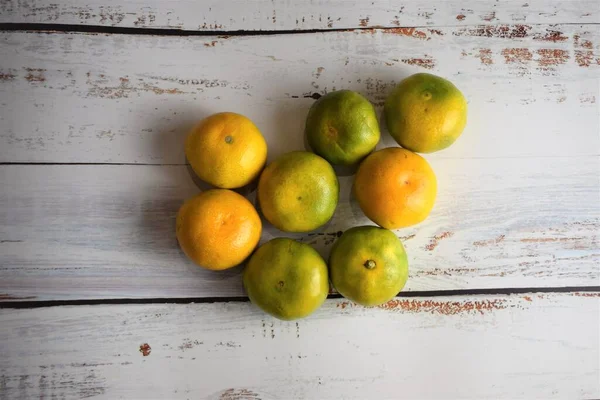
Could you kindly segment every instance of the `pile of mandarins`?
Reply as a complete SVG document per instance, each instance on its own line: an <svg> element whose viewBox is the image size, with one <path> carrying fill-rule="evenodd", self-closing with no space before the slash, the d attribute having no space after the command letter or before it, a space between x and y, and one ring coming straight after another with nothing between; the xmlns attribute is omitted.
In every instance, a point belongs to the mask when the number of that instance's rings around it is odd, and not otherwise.
<svg viewBox="0 0 600 400"><path fill-rule="evenodd" d="M404 287L408 277L408 262L404 246L392 230L423 222L433 208L437 190L436 177L428 162L417 153L430 153L449 147L461 134L466 124L467 103L461 92L448 80L429 74L421 73L410 76L399 83L386 100L384 107L384 119L390 133L400 146L374 151L381 137L376 113L372 104L358 93L346 89L328 93L313 104L306 119L305 136L313 152L295 151L281 155L267 166L267 143L258 128L245 116L228 112L215 114L203 120L192 129L185 143L186 157L199 178L215 187L187 200L177 213L176 236L184 253L199 266L212 270L222 270L236 266L247 260L243 276L243 283L250 300L266 312L280 319L289 320L308 316L323 303L329 292L329 281L342 296L365 306L375 306L390 300ZM327 262L310 245L287 238L276 238L258 247L262 229L261 218L252 203L232 189L243 187L258 178L257 200L262 217L282 232L308 232L320 228L333 217L339 200L339 184L333 165L354 165L359 165L354 180L354 196L363 213L378 226L359 226L347 230L334 243Z"/></svg>

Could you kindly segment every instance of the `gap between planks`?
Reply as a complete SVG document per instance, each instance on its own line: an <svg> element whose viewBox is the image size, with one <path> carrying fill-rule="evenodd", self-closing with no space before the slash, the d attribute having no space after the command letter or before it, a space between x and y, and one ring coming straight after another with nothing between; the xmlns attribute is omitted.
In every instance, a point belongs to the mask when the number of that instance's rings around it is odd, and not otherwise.
<svg viewBox="0 0 600 400"><path fill-rule="evenodd" d="M0 162L0 166L35 166L141 166L139 167L148 166L164 167L167 166L190 166L189 162L181 163L162 163L120 162L12 162ZM549 155L548 156L538 155L531 156L525 155L508 156L486 157L470 157L466 156L454 157L436 157L436 160L486 160L497 159L501 160L518 159L568 159L597 158L600 154L600 152L596 154L582 155L565 155L561 156Z"/></svg>
<svg viewBox="0 0 600 400"><path fill-rule="evenodd" d="M0 305L0 309L21 309L63 306L108 305L147 304L196 304L242 302L248 302L250 298L243 296L211 297L177 298L133 298L111 299L71 300L27 301L11 301L0 293ZM547 287L513 288L472 289L458 290L442 290L401 292L395 298L447 297L460 296L531 294L536 293L563 293L580 294L584 296L594 296L594 292L600 292L600 286L568 286L564 287ZM331 299L344 299L340 294L332 293L326 298ZM10 301L2 301L4 299Z"/></svg>
<svg viewBox="0 0 600 400"><path fill-rule="evenodd" d="M224 37L247 36L299 35L304 34L352 32L371 32L375 31L390 32L397 32L402 30L443 28L445 29L483 27L522 26L552 26L556 24L540 23L483 25L479 24L467 25L431 25L397 26L392 27L382 26L325 29L255 30L213 30L201 31L181 29L144 28L89 25L26 23L0 23L0 31L21 31L29 33L45 33L49 34L68 33L135 35L168 36L220 36ZM580 23L563 23L559 25L588 26L598 26L600 23L590 22Z"/></svg>

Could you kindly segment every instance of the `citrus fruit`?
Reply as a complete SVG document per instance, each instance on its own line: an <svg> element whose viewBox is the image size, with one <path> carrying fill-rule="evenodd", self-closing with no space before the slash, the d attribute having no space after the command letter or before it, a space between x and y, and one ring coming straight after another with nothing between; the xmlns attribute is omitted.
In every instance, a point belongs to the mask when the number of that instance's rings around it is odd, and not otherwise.
<svg viewBox="0 0 600 400"><path fill-rule="evenodd" d="M348 90L341 90L326 94L316 101L310 109L306 120L305 131L308 143L314 152L333 164L342 165L349 165L357 162L373 151L380 138L380 132L374 107L368 100L356 92Z"/></svg>
<svg viewBox="0 0 600 400"><path fill-rule="evenodd" d="M327 265L320 255L310 245L301 243L287 238L276 238L259 247L249 260L244 271L243 280L244 286L251 301L267 313L279 319L288 320L306 317L322 305L328 294L329 286Z"/></svg>
<svg viewBox="0 0 600 400"><path fill-rule="evenodd" d="M404 286L408 277L408 264L406 252L399 238L392 232L386 229L372 226L361 226L349 229L336 241L331 251L329 262L330 277L333 285L337 291L345 297L359 304L366 306L375 306L385 303L397 295Z"/></svg>
<svg viewBox="0 0 600 400"><path fill-rule="evenodd" d="M437 182L434 172L426 160L419 155L405 149L394 147L377 151L369 155L361 164L356 175L354 185L354 194L360 207L367 217L382 227L389 229L395 229L416 224L424 220L429 214L434 204L437 191Z"/></svg>
<svg viewBox="0 0 600 400"><path fill-rule="evenodd" d="M210 184L220 188L237 188L247 185L259 175L266 162L267 156L267 145L261 133L251 120L239 114L228 112L224 112L211 115L196 125L188 135L185 145L185 154L192 168L199 178Z"/></svg>
<svg viewBox="0 0 600 400"><path fill-rule="evenodd" d="M337 205L339 194L339 184L332 166L324 159L313 153L302 151L297 151L284 154L268 165L261 174L258 185L258 199L262 212L266 219L278 229L288 232L305 232L313 230L323 225L330 220L334 213Z"/></svg>
<svg viewBox="0 0 600 400"><path fill-rule="evenodd" d="M449 147L461 134L466 124L467 114L467 102L461 91L449 81L443 78L427 73L419 73L408 77L400 82L385 101L384 110L386 125L391 135L401 146L415 152L430 153Z"/></svg>
<svg viewBox="0 0 600 400"><path fill-rule="evenodd" d="M184 202L177 215L176 226L176 233L180 246L185 254L198 265L211 270L221 270L233 267L239 264L250 255L257 245L261 235L262 226L260 218L253 206L248 200L239 194L225 189L210 189Z"/></svg>

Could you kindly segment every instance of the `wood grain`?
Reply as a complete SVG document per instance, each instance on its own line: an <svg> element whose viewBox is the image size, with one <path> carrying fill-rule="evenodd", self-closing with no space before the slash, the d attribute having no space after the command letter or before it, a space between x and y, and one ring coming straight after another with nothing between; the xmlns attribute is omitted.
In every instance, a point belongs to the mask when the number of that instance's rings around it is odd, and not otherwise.
<svg viewBox="0 0 600 400"><path fill-rule="evenodd" d="M425 223L398 232L409 254L410 278L405 291L513 287L597 286L600 279L600 105L600 10L596 0L406 1L399 6L383 0L361 1L125 0L8 0L0 2L0 22L87 25L205 31L207 36L166 36L0 31L0 163L100 163L129 165L0 165L0 301L243 296L240 267L216 274L191 265L178 248L174 233L174 216L182 201L207 187L193 179L183 155L183 137L195 122L213 112L231 110L251 116L268 139L270 160L284 152L303 148L303 121L313 100L332 90L347 88L363 92L380 110L384 99L396 82L414 72L432 72L452 79L469 99L469 123L463 137L449 150L428 157L438 175L440 192L434 212ZM57 307L0 311L0 400L39 398L205 398L214 400L296 398L600 398L600 292L397 298L378 308L366 309L344 300L330 300L309 319L289 323L271 319L248 302ZM351 197L352 171L340 171L341 201L333 220L319 231L302 235L285 235L266 225L261 242L276 236L289 236L313 245L326 258L335 239L348 227L368 223ZM236 31L299 31L295 34L231 36ZM394 144L385 131L380 148ZM240 190L254 202L253 187ZM337 31L306 34L309 29Z"/></svg>
<svg viewBox="0 0 600 400"><path fill-rule="evenodd" d="M600 21L600 12L596 0L504 0L500 2L489 2L473 0L419 0L412 0L399 3L382 0L363 2L355 0L304 0L291 2L283 0L256 0L252 1L236 0L181 0L177 1L151 0L142 2L135 0L55 0L50 3L44 0L5 0L0 3L0 22L27 23L53 23L128 27L223 31L246 30L278 30L333 29L380 26L388 27L405 26L428 26L505 23L596 23Z"/></svg>
<svg viewBox="0 0 600 400"><path fill-rule="evenodd" d="M200 191L186 166L3 165L0 171L0 301L14 300L242 296L241 268L220 272L205 271L190 263L178 248L174 232L175 214L184 200ZM600 274L598 161L597 157L583 157L438 159L431 162L440 182L437 203L429 219L415 227L397 231L409 254L410 278L405 290L467 289L487 288L598 285ZM317 232L301 235L283 234L265 223L262 242L277 236L288 236L313 244L325 258L340 232L352 226L369 223L351 197L352 176L341 176L340 204L332 221ZM254 202L255 192L249 188L243 192Z"/></svg>
<svg viewBox="0 0 600 400"><path fill-rule="evenodd" d="M239 111L254 120L268 139L270 159L286 151L302 148L304 120L313 99L329 91L345 88L361 92L380 108L394 84L411 73L426 71L450 78L469 99L469 121L463 137L449 149L430 158L565 156L598 155L600 123L598 112L600 93L600 25L571 25L541 26L524 24L420 29L410 28L306 34L232 37L220 36L196 37L0 32L0 162L51 162L184 164L183 138L194 122L216 111ZM388 135L384 135L382 147L394 143Z"/></svg>
<svg viewBox="0 0 600 400"><path fill-rule="evenodd" d="M406 398L414 399L483 398L507 399L524 398L596 398L600 396L599 293L427 298L394 300L380 308L363 308L341 300L329 300L312 317L296 322L282 322L268 317L249 303L56 307L25 310L0 309L0 399L51 398L193 398L226 400L241 399L319 398L323 399Z"/></svg>

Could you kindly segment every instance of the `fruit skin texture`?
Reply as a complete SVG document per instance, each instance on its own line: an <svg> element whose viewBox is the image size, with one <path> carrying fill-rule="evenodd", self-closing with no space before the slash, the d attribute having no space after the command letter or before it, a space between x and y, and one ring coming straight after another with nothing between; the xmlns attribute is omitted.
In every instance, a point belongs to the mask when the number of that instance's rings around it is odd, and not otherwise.
<svg viewBox="0 0 600 400"><path fill-rule="evenodd" d="M185 145L185 154L193 169L200 179L214 186L221 188L237 188L247 185L258 176L266 163L267 155L267 144L261 133L251 120L239 114L228 112L224 112L211 115L196 125L189 133Z"/></svg>
<svg viewBox="0 0 600 400"><path fill-rule="evenodd" d="M251 301L267 313L282 320L291 320L306 317L320 307L326 298L329 290L329 286L327 265L318 252L309 245L286 238L276 238L259 247L250 259L244 271L243 280L246 291Z"/></svg>
<svg viewBox="0 0 600 400"><path fill-rule="evenodd" d="M422 153L430 153L447 148L461 135L467 121L467 101L459 89L446 79L428 73L419 73L408 77L399 83L386 100L384 106L384 114L387 127L392 137L403 147L412 151Z"/></svg>
<svg viewBox="0 0 600 400"><path fill-rule="evenodd" d="M268 165L260 176L258 187L258 199L262 212L266 219L278 229L288 232L306 232L316 229L329 221L335 212L339 196L339 185L335 172L332 167L327 161L313 153L302 151L297 151L284 154Z"/></svg>
<svg viewBox="0 0 600 400"><path fill-rule="evenodd" d="M408 261L404 246L394 233L386 229L372 226L361 226L349 229L334 243L329 259L330 277L333 285L340 294L356 303L366 306L374 306L382 304L390 300L397 295L404 286L408 278Z"/></svg>
<svg viewBox="0 0 600 400"><path fill-rule="evenodd" d="M248 200L239 194L225 189L212 189L201 193L185 202L178 212L176 222L176 234L181 248L190 259L200 266L210 270L224 270L238 265L248 257L258 244L261 235L262 225L260 218L253 206Z"/></svg>
<svg viewBox="0 0 600 400"><path fill-rule="evenodd" d="M316 101L309 110L305 127L305 132L309 144L313 151L331 163L337 165L350 165L358 162L374 150L380 138L380 132L374 107L369 101L358 93L348 90L341 90L326 94Z"/></svg>
<svg viewBox="0 0 600 400"><path fill-rule="evenodd" d="M410 226L421 222L428 216L434 205L437 192L437 182L436 177L432 169L425 159L417 154L402 148L393 147L377 151L368 156L359 167L354 181L354 194L360 207L367 217L377 224L388 229L395 229Z"/></svg>

